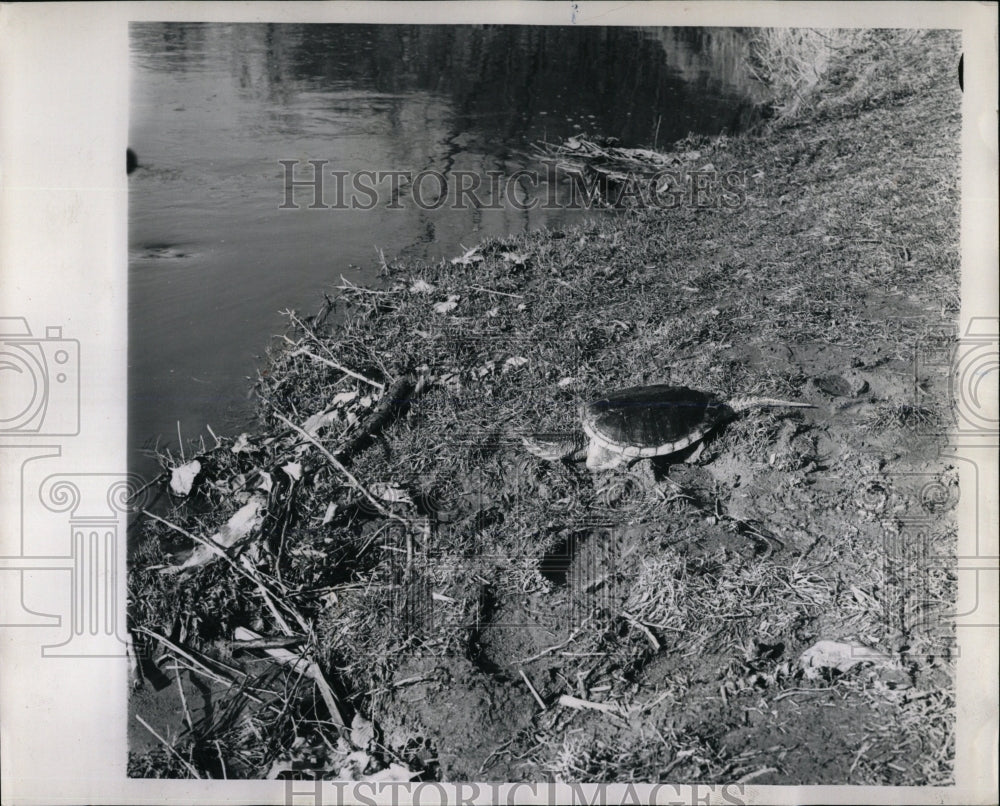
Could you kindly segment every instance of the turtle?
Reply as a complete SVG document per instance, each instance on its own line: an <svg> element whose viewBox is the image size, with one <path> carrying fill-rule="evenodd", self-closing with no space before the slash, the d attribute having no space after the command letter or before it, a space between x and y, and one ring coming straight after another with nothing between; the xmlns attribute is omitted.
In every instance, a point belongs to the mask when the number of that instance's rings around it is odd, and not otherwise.
<svg viewBox="0 0 1000 806"><path fill-rule="evenodd" d="M715 428L750 409L776 407L814 408L813 404L762 397L738 397L727 401L712 393L666 383L631 387L612 392L580 407L579 414L587 440L581 434L569 440L554 441L528 436L521 437L525 447L531 454L550 461L586 458L587 469L595 472L610 470L638 459L674 454L699 441Z"/></svg>

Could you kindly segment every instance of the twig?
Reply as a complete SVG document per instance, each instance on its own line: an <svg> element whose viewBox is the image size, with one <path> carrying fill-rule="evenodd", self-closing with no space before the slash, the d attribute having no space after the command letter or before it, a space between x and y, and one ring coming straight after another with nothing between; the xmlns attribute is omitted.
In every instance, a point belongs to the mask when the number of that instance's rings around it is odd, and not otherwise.
<svg viewBox="0 0 1000 806"><path fill-rule="evenodd" d="M179 754L177 750L155 731L142 717L137 714L136 719L158 740L187 768L191 775L195 778L201 779L201 777L193 766Z"/></svg>
<svg viewBox="0 0 1000 806"><path fill-rule="evenodd" d="M429 674L419 674L397 680L393 680L391 684L393 688L397 688L421 682L429 679L433 679L433 675Z"/></svg>
<svg viewBox="0 0 1000 806"><path fill-rule="evenodd" d="M366 294L383 296L388 294L390 292L373 289L358 285L345 278L341 273L341 285L335 287L340 290L345 291L353 291Z"/></svg>
<svg viewBox="0 0 1000 806"><path fill-rule="evenodd" d="M864 742L855 755L851 766L849 770L849 774L852 774L857 765L865 754L873 744L870 742Z"/></svg>
<svg viewBox="0 0 1000 806"><path fill-rule="evenodd" d="M524 299L523 295L499 291L478 286L469 286L470 289L476 290L493 295L498 295L518 299Z"/></svg>
<svg viewBox="0 0 1000 806"><path fill-rule="evenodd" d="M327 317L332 310L336 301L324 292L324 303L312 320L312 327L314 331L319 329L324 324Z"/></svg>
<svg viewBox="0 0 1000 806"><path fill-rule="evenodd" d="M778 772L777 768L771 767L763 767L755 771L747 774L737 779L736 784L743 784L748 782L767 773L774 772Z"/></svg>
<svg viewBox="0 0 1000 806"><path fill-rule="evenodd" d="M194 541L203 545L225 560L238 571L245 574L226 552L226 548L219 544L209 538L202 537L186 530L145 509L141 509L140 513L163 524L174 531L189 538Z"/></svg>
<svg viewBox="0 0 1000 806"><path fill-rule="evenodd" d="M216 443L213 450L218 449L222 444L220 439L215 433L210 424L206 423L206 427L207 429L215 440Z"/></svg>
<svg viewBox="0 0 1000 806"><path fill-rule="evenodd" d="M211 549L230 565L235 571L256 585L260 591L265 602L276 618L280 625L284 625L290 635L291 631L278 613L273 600L274 592L270 591L259 573L249 562L245 556L242 559L242 564L235 561L230 557L225 548L208 539L188 531L145 509L141 509L142 514L159 522L171 529ZM296 618L305 633L309 630L304 621L297 611L281 599L277 598L287 612Z"/></svg>
<svg viewBox="0 0 1000 806"><path fill-rule="evenodd" d="M295 315L294 311L286 310L281 313L289 316L293 322L329 356L329 361L331 365L349 375L365 382L377 385L381 388L377 383L339 364L335 359L334 353L327 344L322 341L312 329L308 327ZM317 359L322 360L319 356L315 356Z"/></svg>
<svg viewBox="0 0 1000 806"><path fill-rule="evenodd" d="M300 671L312 679L319 690L332 719L340 727L346 727L346 722L339 702L332 688L326 680L318 664L306 655L297 655L283 648L264 649L268 655L278 662ZM235 638L260 639L258 634L244 627L238 627L234 633Z"/></svg>
<svg viewBox="0 0 1000 806"><path fill-rule="evenodd" d="M354 477L340 461L312 436L291 421L275 409L274 412L275 416L320 450L327 459L376 509L380 513L384 516L400 522L409 529L414 528L410 521L386 508L368 491L360 481Z"/></svg>
<svg viewBox="0 0 1000 806"><path fill-rule="evenodd" d="M219 741L215 738L214 742L221 767L221 770L224 780L228 779L226 767L221 748Z"/></svg>
<svg viewBox="0 0 1000 806"><path fill-rule="evenodd" d="M486 768L491 759L503 751L512 744L514 743L515 739L511 739L497 746L484 760L479 769L479 773L482 774Z"/></svg>
<svg viewBox="0 0 1000 806"><path fill-rule="evenodd" d="M193 722L188 707L179 670L175 669L175 679L176 679L181 701L186 723L187 723L189 730L193 733L194 729Z"/></svg>
<svg viewBox="0 0 1000 806"><path fill-rule="evenodd" d="M178 443L182 461L186 461L185 456L183 443L181 433L181 429L180 422L178 419L176 422L178 439Z"/></svg>
<svg viewBox="0 0 1000 806"><path fill-rule="evenodd" d="M776 702L790 696L801 693L815 693L835 690L833 687L825 687L823 688L800 688L788 689L776 695L772 700Z"/></svg>
<svg viewBox="0 0 1000 806"><path fill-rule="evenodd" d="M294 618L298 624L303 634L310 634L310 626L297 609L282 596L278 596L276 592L268 589L261 577L260 572L254 568L248 556L242 555L241 562L248 571L252 580L257 584L265 602L274 614L279 627L286 636L295 634L284 620L277 612L276 603L281 605L285 612Z"/></svg>
<svg viewBox="0 0 1000 806"><path fill-rule="evenodd" d="M639 621L638 618L626 611L622 611L622 615L631 624L644 633L655 652L659 652L661 648L660 643L646 625Z"/></svg>
<svg viewBox="0 0 1000 806"><path fill-rule="evenodd" d="M278 692L259 686L249 686L245 684L239 689L239 693L273 713L278 713L279 709L272 702L266 702L261 698L250 692L257 691L266 694L271 698L275 698L279 696ZM222 677L214 675L194 665L185 659L177 658L172 669L184 669L197 674L203 675L214 682L222 684L231 689L237 682Z"/></svg>
<svg viewBox="0 0 1000 806"><path fill-rule="evenodd" d="M282 520L278 549L274 564L274 575L277 582L284 587L284 584L281 578L281 567L284 551L287 528L291 518L291 510L296 489L296 480L292 478L287 494Z"/></svg>
<svg viewBox="0 0 1000 806"><path fill-rule="evenodd" d="M384 384L378 382L348 368L333 360L319 356L305 348L300 348L288 354L292 356L305 356L336 369L356 379L371 385L381 391L385 389Z"/></svg>
<svg viewBox="0 0 1000 806"><path fill-rule="evenodd" d="M149 481L129 496L127 500L130 502L136 499L149 488L160 481L166 479L171 474L167 471L163 471Z"/></svg>
<svg viewBox="0 0 1000 806"><path fill-rule="evenodd" d="M563 706L580 710L585 709L596 710L617 716L620 715L620 709L616 704L610 703L599 703L581 699L568 695L564 694L559 697L559 704Z"/></svg>
<svg viewBox="0 0 1000 806"><path fill-rule="evenodd" d="M301 643L306 639L302 636L298 635L285 635L281 636L276 636L262 637L258 639L238 640L229 641L231 647L235 649L262 649L285 648Z"/></svg>
<svg viewBox="0 0 1000 806"><path fill-rule="evenodd" d="M672 695L672 692L668 689L657 696L645 704L638 706L637 711L640 714L652 709L654 707L668 697Z"/></svg>
<svg viewBox="0 0 1000 806"><path fill-rule="evenodd" d="M565 641L542 650L534 655L520 661L520 664L526 664L564 647L571 643L577 635L586 625L590 620L589 616L578 629L573 631L569 637Z"/></svg>
<svg viewBox="0 0 1000 806"><path fill-rule="evenodd" d="M233 678L226 676L211 668L189 652L169 639L152 630L142 626L134 628L136 631L146 634L195 666L197 670L216 681L230 686L235 682ZM243 674L236 670L227 670Z"/></svg>
<svg viewBox="0 0 1000 806"><path fill-rule="evenodd" d="M286 636L294 633L278 610L276 605L270 594L261 581L251 575L251 578L257 586L260 593L265 603L275 620L279 628Z"/></svg>
<svg viewBox="0 0 1000 806"><path fill-rule="evenodd" d="M546 710L546 706L543 700L523 670L522 668L519 673L527 686L530 692L542 710Z"/></svg>

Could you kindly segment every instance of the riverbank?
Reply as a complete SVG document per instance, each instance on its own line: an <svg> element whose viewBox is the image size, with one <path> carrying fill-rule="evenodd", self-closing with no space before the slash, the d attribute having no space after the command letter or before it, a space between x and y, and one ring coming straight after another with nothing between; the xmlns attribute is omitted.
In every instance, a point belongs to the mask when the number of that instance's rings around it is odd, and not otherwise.
<svg viewBox="0 0 1000 806"><path fill-rule="evenodd" d="M952 417L945 355L958 319L958 37L947 33L874 33L836 52L816 78L784 89L784 114L753 135L676 143L671 156L688 169L747 176L739 204L626 210L577 228L485 241L453 260L431 265L386 261L380 288L345 287L318 319L298 319L258 382L261 431L164 458L182 503L161 519L145 518L130 572L130 618L141 644L186 658L200 682L189 695L192 726L173 747L202 776L243 778L318 768L328 777L419 776L424 780L731 781L908 785L949 783L953 764L952 634L955 470L937 455ZM749 414L718 432L693 461L594 477L577 467L541 462L522 450L521 434L575 430L577 404L611 388L663 381L734 396L761 395L811 402L817 409ZM131 775L189 775L177 756L159 746L130 760ZM187 549L211 536L230 547L231 561L187 562ZM272 639L266 649L242 650L233 640L238 627ZM822 641L868 653L863 663L837 662ZM132 701L140 715L148 682ZM294 667L298 653L317 665Z"/></svg>

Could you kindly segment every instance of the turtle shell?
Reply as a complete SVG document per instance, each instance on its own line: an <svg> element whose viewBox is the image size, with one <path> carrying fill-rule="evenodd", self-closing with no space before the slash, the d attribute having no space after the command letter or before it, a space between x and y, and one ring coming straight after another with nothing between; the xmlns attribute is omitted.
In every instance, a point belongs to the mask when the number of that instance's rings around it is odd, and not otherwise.
<svg viewBox="0 0 1000 806"><path fill-rule="evenodd" d="M734 413L727 403L713 394L678 386L664 385L649 385L629 388L610 393L605 397L585 405L581 410L583 426L588 436L609 451L635 457L650 457L670 454L685 448L702 438L713 428L732 417Z"/></svg>

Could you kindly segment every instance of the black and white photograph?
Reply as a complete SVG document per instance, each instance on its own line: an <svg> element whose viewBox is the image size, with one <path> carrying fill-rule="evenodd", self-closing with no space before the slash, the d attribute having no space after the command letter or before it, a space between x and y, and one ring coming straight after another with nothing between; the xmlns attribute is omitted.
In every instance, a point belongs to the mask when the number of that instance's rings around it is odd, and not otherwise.
<svg viewBox="0 0 1000 806"><path fill-rule="evenodd" d="M114 251L114 279L92 278L73 315L48 314L30 287L58 297L74 270L54 258L2 309L3 460L8 479L0 625L6 635L34 636L32 658L88 668L105 697L119 791L190 802L365 803L748 803L882 800L988 804L996 787L997 411L996 119L969 104L996 95L996 53L970 47L971 4L888 6L854 17L822 2L754 15L746 2L694 17L671 4L473 4L363 4L344 12L283 14L270 4L195 4L114 15L119 109L105 125L116 133L62 158L115 165L115 227L91 227L84 248ZM268 786L263 800L227 800L228 786ZM26 96L15 79L0 96L5 119ZM20 787L8 803L46 802L45 793ZM96 426L112 454L81 450ZM42 220L43 201L4 221ZM69 225L87 204L60 197ZM96 371L96 355L120 368L120 377ZM91 342L83 317L108 324ZM40 136L7 137L8 154ZM35 593L48 573L55 605Z"/></svg>

